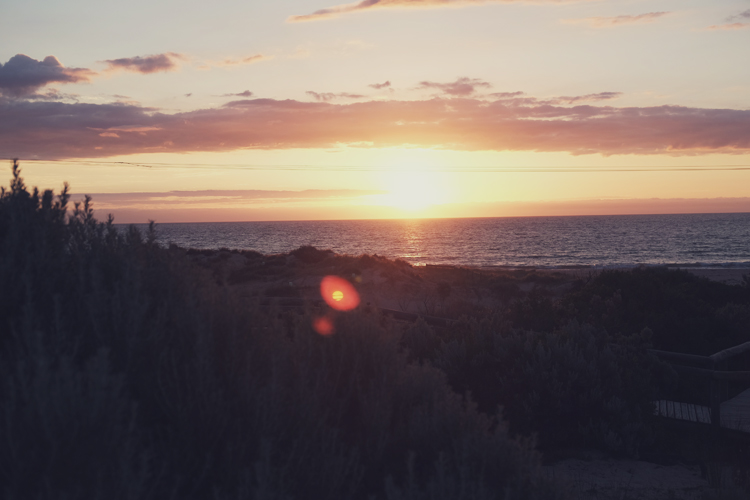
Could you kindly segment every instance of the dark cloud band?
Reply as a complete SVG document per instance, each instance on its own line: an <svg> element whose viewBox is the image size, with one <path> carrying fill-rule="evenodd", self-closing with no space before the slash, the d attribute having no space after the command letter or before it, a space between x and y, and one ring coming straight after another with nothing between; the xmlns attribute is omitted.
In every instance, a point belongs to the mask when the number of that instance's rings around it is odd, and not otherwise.
<svg viewBox="0 0 750 500"><path fill-rule="evenodd" d="M0 156L30 158L91 158L140 153L158 152L227 151L241 149L328 148L343 145L361 147L387 147L410 146L464 150L567 152L574 154L648 154L693 155L712 153L750 153L750 110L689 108L681 106L623 107L577 104L582 100L599 101L611 98L618 93L604 93L542 100L512 92L493 99L463 98L436 98L412 101L382 100L343 104L289 100L251 99L230 102L221 107L167 115L154 109L125 104L69 104L57 102L0 100Z"/></svg>

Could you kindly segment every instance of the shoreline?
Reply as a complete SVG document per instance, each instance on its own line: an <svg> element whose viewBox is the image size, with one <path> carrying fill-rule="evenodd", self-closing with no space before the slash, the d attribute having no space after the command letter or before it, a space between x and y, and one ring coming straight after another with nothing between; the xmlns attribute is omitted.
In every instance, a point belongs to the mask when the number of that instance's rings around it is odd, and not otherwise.
<svg viewBox="0 0 750 500"><path fill-rule="evenodd" d="M591 276L595 276L604 271L630 271L640 268L665 268L669 270L681 270L706 279L730 285L743 285L750 282L750 264L737 264L715 265L687 264L643 265L601 266L573 266L551 267L519 266L468 266L445 264L431 264L419 265L411 264L414 268L455 269L465 268L483 272L512 272L516 271L533 272L544 274L563 274L573 278L587 278Z"/></svg>
<svg viewBox="0 0 750 500"><path fill-rule="evenodd" d="M746 283L750 283L750 267L696 267L674 266L652 266L655 267L665 267L670 270L682 270L699 277L729 285L736 285L741 286ZM568 269L564 268L552 269L537 269L536 271L542 273L548 272L565 274L574 277L581 277L595 276L604 271L631 271L639 266L633 267L611 268L584 268Z"/></svg>

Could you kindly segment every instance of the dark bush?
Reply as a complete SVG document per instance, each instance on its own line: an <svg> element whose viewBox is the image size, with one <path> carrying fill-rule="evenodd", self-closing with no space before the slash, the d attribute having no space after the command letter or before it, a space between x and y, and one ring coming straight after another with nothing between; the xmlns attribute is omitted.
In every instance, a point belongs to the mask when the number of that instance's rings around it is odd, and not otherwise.
<svg viewBox="0 0 750 500"><path fill-rule="evenodd" d="M698 277L683 270L672 270L665 268L638 268L626 271L606 271L599 274L589 284L567 298L565 307L569 313L581 321L605 328L612 333L633 334L647 327L653 331L653 344L657 349L707 355L750 340L750 334L746 328L736 328L727 308L730 303L745 307L750 305L750 290L740 286L732 286Z"/></svg>
<svg viewBox="0 0 750 500"><path fill-rule="evenodd" d="M305 264L313 264L318 263L333 255L332 250L320 250L310 245L306 245L290 252L291 256L292 255Z"/></svg>
<svg viewBox="0 0 750 500"><path fill-rule="evenodd" d="M502 413L509 423L511 432L526 435L536 434L543 449L571 447L592 446L621 454L636 455L641 447L650 441L652 405L656 390L668 371L645 351L649 340L649 333L624 339L613 338L601 330L573 323L549 333L517 330L501 317L469 320L438 333L422 322L405 332L403 342L415 358L430 362L444 371L454 390L460 393L469 393L481 411L492 414L502 407Z"/></svg>
<svg viewBox="0 0 750 500"><path fill-rule="evenodd" d="M442 281L436 285L436 291L439 298L444 301L452 294L452 287L448 282Z"/></svg>

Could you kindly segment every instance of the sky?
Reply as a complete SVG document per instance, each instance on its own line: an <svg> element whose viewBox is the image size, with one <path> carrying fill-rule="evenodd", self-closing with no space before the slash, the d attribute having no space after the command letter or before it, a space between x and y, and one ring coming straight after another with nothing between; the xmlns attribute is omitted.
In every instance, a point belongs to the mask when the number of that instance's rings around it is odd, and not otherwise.
<svg viewBox="0 0 750 500"><path fill-rule="evenodd" d="M213 1L134 0L114 3L89 0L4 0L0 5L0 155L10 171L10 158L19 158L26 183L58 191L68 181L75 199L91 194L98 215L114 214L116 222L159 222L564 215L647 213L750 212L750 0L369 0L337 4L337 0Z"/></svg>

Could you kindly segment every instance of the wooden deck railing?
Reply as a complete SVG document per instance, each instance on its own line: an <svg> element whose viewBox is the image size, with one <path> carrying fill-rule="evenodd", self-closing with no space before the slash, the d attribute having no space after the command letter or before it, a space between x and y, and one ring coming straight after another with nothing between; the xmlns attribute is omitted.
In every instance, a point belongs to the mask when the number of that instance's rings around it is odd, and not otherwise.
<svg viewBox="0 0 750 500"><path fill-rule="evenodd" d="M725 392L726 384L731 381L736 382L750 382L750 371L737 371L727 370L727 362L732 358L750 351L750 341L739 345L725 349L709 356L704 356L657 350L648 351L673 366L676 370L697 375L710 381L710 397L711 425L717 429L721 428L721 405L724 400L722 396ZM689 366L681 363L685 363L699 366Z"/></svg>

